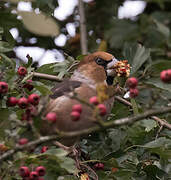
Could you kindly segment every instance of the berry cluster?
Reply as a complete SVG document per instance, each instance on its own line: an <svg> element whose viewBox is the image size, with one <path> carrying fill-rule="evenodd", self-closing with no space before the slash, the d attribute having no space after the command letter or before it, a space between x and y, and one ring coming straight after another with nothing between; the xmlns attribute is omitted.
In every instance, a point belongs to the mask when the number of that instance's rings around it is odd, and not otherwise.
<svg viewBox="0 0 171 180"><path fill-rule="evenodd" d="M45 180L42 178L40 178L46 174L46 170L44 166L38 166L34 171L30 171L28 167L26 166L21 166L19 170L19 172L20 176L24 179L22 180Z"/></svg>
<svg viewBox="0 0 171 180"><path fill-rule="evenodd" d="M171 81L171 69L167 69L169 70L163 70L160 74L160 79L165 83L170 83Z"/></svg>
<svg viewBox="0 0 171 180"><path fill-rule="evenodd" d="M100 116L102 116L106 115L107 111L106 106L103 104L99 104L99 101L97 97L95 96L94 96L89 99L89 103L94 105L97 106L98 111Z"/></svg>
<svg viewBox="0 0 171 180"><path fill-rule="evenodd" d="M82 105L80 104L76 104L72 106L72 111L70 115L71 116L71 120L74 121L78 121L80 118L82 111Z"/></svg>
<svg viewBox="0 0 171 180"><path fill-rule="evenodd" d="M28 98L24 97L22 97L18 99L17 98L12 96L7 99L6 103L8 107L13 107L17 105L20 107L18 108L24 109L27 111L23 114L22 115L22 120L26 120L29 121L31 117L31 116L36 110L35 105L36 107L39 103L40 98L39 95L32 93L34 94L29 95ZM3 95L7 93L8 91L8 84L5 82L0 82L0 96L1 94ZM29 84L33 81L32 80L28 80L25 87L26 88L29 90L32 90L33 89L33 85Z"/></svg>
<svg viewBox="0 0 171 180"><path fill-rule="evenodd" d="M132 98L136 98L134 97L138 96L139 92L137 88L138 82L138 80L134 77L130 77L132 78L128 78L126 82L126 83L129 88L130 97Z"/></svg>

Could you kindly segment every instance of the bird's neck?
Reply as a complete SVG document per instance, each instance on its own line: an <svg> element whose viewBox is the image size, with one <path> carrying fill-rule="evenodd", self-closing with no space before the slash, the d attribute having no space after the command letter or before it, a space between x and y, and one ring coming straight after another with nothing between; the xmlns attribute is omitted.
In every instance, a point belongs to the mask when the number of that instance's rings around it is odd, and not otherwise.
<svg viewBox="0 0 171 180"><path fill-rule="evenodd" d="M92 79L86 76L78 70L75 70L72 76L71 77L72 80L81 81L81 82L86 84L90 87L94 89L96 88L96 82Z"/></svg>

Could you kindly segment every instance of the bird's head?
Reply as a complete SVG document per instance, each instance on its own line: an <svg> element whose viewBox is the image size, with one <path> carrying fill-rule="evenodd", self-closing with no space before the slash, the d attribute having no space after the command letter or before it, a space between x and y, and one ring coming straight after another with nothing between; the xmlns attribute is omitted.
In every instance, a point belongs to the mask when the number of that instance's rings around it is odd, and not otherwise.
<svg viewBox="0 0 171 180"><path fill-rule="evenodd" d="M115 65L118 61L113 55L105 52L99 51L101 52L96 52L92 54L85 56L83 60L80 63L78 67L78 71L95 82L96 83L101 83L105 81L105 79L108 85L112 85L113 84L113 80L115 75L114 69L110 68Z"/></svg>

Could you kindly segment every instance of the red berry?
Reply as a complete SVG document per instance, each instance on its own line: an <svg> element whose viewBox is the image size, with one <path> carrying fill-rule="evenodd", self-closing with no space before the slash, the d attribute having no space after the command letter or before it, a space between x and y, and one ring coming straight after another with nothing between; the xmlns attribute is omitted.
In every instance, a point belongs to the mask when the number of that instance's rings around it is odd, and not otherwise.
<svg viewBox="0 0 171 180"><path fill-rule="evenodd" d="M30 180L38 180L39 178L39 176L37 172L36 171L32 171L31 173L30 171Z"/></svg>
<svg viewBox="0 0 171 180"><path fill-rule="evenodd" d="M48 150L48 146L43 146L41 149L41 153L43 153L47 151Z"/></svg>
<svg viewBox="0 0 171 180"><path fill-rule="evenodd" d="M17 98L15 97L9 97L7 101L7 105L13 107L11 106L15 106L18 102Z"/></svg>
<svg viewBox="0 0 171 180"><path fill-rule="evenodd" d="M95 96L94 96L90 98L89 101L90 104L97 105L99 104L98 98Z"/></svg>
<svg viewBox="0 0 171 180"><path fill-rule="evenodd" d="M46 174L46 170L44 166L40 166L36 168L36 172L37 172L39 176L44 176Z"/></svg>
<svg viewBox="0 0 171 180"><path fill-rule="evenodd" d="M168 69L167 72L170 79L171 82L171 69Z"/></svg>
<svg viewBox="0 0 171 180"><path fill-rule="evenodd" d="M0 82L0 93L4 94L8 92L8 84L5 82Z"/></svg>
<svg viewBox="0 0 171 180"><path fill-rule="evenodd" d="M100 170L104 170L104 164L102 163L96 163L94 166L95 169Z"/></svg>
<svg viewBox="0 0 171 180"><path fill-rule="evenodd" d="M138 96L139 92L137 88L133 88L135 89L130 89L129 91L130 93L130 97L132 98L136 98L134 97Z"/></svg>
<svg viewBox="0 0 171 180"><path fill-rule="evenodd" d="M19 145L23 145L28 143L28 139L26 138L21 138L18 143Z"/></svg>
<svg viewBox="0 0 171 180"><path fill-rule="evenodd" d="M76 111L80 113L82 112L82 105L81 104L77 104L72 106L72 111Z"/></svg>
<svg viewBox="0 0 171 180"><path fill-rule="evenodd" d="M78 121L80 118L80 113L77 111L72 111L70 115L73 122L74 121Z"/></svg>
<svg viewBox="0 0 171 180"><path fill-rule="evenodd" d="M160 74L160 78L163 82L167 83L171 82L171 69L167 70L163 70Z"/></svg>
<svg viewBox="0 0 171 180"><path fill-rule="evenodd" d="M20 166L19 173L21 177L29 177L30 173L29 168L26 166L22 166L21 168Z"/></svg>
<svg viewBox="0 0 171 180"><path fill-rule="evenodd" d="M23 76L25 76L27 73L27 69L26 68L21 66L21 67L18 68L18 75Z"/></svg>
<svg viewBox="0 0 171 180"><path fill-rule="evenodd" d="M54 123L56 122L57 118L56 113L52 112L49 112L46 116L46 118L49 122Z"/></svg>
<svg viewBox="0 0 171 180"><path fill-rule="evenodd" d="M20 98L18 101L18 105L21 109L25 109L28 105L28 99L24 97Z"/></svg>
<svg viewBox="0 0 171 180"><path fill-rule="evenodd" d="M128 78L126 82L127 86L130 88L134 88L138 85L138 81L137 78L133 77L129 78Z"/></svg>
<svg viewBox="0 0 171 180"><path fill-rule="evenodd" d="M106 106L104 104L100 104L97 106L99 110L99 114L102 116L106 115L107 111Z"/></svg>
<svg viewBox="0 0 171 180"><path fill-rule="evenodd" d="M34 87L32 84L32 80L27 80L26 85L25 83L23 87L29 90L30 92Z"/></svg>
<svg viewBox="0 0 171 180"><path fill-rule="evenodd" d="M31 94L28 98L28 102L32 104L33 105L38 105L39 103L40 97L36 94Z"/></svg>
<svg viewBox="0 0 171 180"><path fill-rule="evenodd" d="M40 178L39 176L38 180L44 180L44 178Z"/></svg>

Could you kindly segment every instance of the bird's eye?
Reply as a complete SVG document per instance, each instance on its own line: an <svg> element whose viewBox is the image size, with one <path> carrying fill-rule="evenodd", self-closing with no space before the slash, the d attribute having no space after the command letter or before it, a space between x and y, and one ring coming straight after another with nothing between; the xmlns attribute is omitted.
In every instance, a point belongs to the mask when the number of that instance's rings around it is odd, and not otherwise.
<svg viewBox="0 0 171 180"><path fill-rule="evenodd" d="M98 58L95 60L98 65L100 65L104 66L106 64L105 60L101 59L102 58Z"/></svg>

